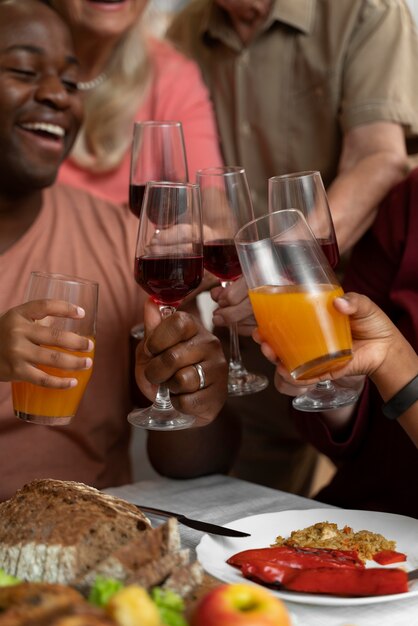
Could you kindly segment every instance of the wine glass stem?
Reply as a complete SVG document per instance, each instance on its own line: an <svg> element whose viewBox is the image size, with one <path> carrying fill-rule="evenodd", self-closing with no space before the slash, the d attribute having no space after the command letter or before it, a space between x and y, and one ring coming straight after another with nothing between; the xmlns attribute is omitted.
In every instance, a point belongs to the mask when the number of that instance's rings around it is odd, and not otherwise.
<svg viewBox="0 0 418 626"><path fill-rule="evenodd" d="M230 372L238 372L244 369L240 350L239 341L238 327L237 323L232 323L229 328L230 334L230 345L229 368ZM229 281L221 281L221 287L226 288L230 283Z"/></svg>
<svg viewBox="0 0 418 626"><path fill-rule="evenodd" d="M324 380L326 381L321 381L315 384L317 389L328 390L332 389L333 385L332 381L330 380Z"/></svg>
<svg viewBox="0 0 418 626"><path fill-rule="evenodd" d="M157 391L156 396L153 403L153 407L159 410L169 410L173 408L171 401L170 394L168 387L164 384L159 384ZM168 317L174 313L176 309L172 306L166 305L160 305L159 307L161 318L164 319Z"/></svg>
<svg viewBox="0 0 418 626"><path fill-rule="evenodd" d="M230 359L229 366L231 370L236 370L242 369L242 361L239 343L239 337L236 323L230 325Z"/></svg>

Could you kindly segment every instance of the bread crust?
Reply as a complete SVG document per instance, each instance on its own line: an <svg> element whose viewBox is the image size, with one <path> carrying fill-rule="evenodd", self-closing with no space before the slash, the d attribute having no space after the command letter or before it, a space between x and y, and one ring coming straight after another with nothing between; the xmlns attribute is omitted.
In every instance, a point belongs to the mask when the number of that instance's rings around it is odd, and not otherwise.
<svg viewBox="0 0 418 626"><path fill-rule="evenodd" d="M150 522L138 508L125 501L97 490L81 483L46 479L33 481L22 488L10 499L0 504L0 567L9 573L25 580L42 580L48 582L71 583L84 574L118 548L138 537L143 531L151 528Z"/></svg>

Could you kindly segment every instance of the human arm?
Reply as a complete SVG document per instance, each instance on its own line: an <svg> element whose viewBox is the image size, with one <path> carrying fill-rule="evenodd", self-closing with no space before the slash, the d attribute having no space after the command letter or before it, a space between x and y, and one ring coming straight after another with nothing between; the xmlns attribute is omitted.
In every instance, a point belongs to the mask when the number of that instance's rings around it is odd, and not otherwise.
<svg viewBox="0 0 418 626"><path fill-rule="evenodd" d="M79 370L91 368L92 360L87 354L86 357L71 355L60 349L91 352L94 346L89 338L80 336L74 333L62 331L37 323L49 316L66 317L75 319L84 317L84 312L81 308L63 301L53 300L36 300L20 305L9 310L0 316L0 381L24 381L50 388L67 388L77 385L77 380L72 377L60 377L49 375L36 365L41 365L58 368L65 370Z"/></svg>
<svg viewBox="0 0 418 626"><path fill-rule="evenodd" d="M151 399L155 396L156 384L166 382L172 394L172 403L179 409L197 417L195 427L182 431L165 433L150 431L148 435L148 452L151 464L161 474L178 478L182 478L211 473L226 471L232 462L239 439L233 423L226 420L215 419L226 398L227 388L227 366L220 342L191 316L183 312L178 312L160 322L159 312L151 302L147 301L145 308L145 339L138 345L136 357L136 379L143 393ZM199 390L199 379L195 366L199 362L204 371L206 386Z"/></svg>
<svg viewBox="0 0 418 626"><path fill-rule="evenodd" d="M398 183L408 173L408 162L402 125L394 123L382 121L357 126L345 132L337 176L327 190L329 202L340 250L343 253L350 249L373 222L377 212L378 205L392 187Z"/></svg>

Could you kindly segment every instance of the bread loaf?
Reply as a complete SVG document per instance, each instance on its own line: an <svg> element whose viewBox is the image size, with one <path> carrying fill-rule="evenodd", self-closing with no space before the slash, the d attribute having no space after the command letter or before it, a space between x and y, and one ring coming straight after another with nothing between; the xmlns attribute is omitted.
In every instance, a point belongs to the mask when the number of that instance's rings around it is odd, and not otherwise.
<svg viewBox="0 0 418 626"><path fill-rule="evenodd" d="M166 523L152 529L149 521L137 507L121 499L100 492L81 483L45 479L31 482L18 491L10 500L0 504L0 568L23 580L72 585L86 595L98 575L119 580L125 584L136 583L148 589L167 581L167 586L184 596L199 583L201 576L200 565L189 563L189 550L182 550L177 519L171 517ZM72 597L64 595L59 599L54 597L55 589L46 589L46 600L61 616L59 603L69 601ZM78 622L79 615L67 616L69 621L59 626L84 626ZM90 614L84 617L87 626L97 626L94 621L103 617ZM8 611L8 622L0 626L19 626L12 621L16 618L14 611ZM42 590L33 588L27 593L37 592ZM22 586L20 593L26 592Z"/></svg>
<svg viewBox="0 0 418 626"><path fill-rule="evenodd" d="M133 505L80 483L46 479L33 481L22 488L10 499L0 504L0 568L24 580L70 584L86 573L111 553L136 538L145 530L151 528L149 520Z"/></svg>

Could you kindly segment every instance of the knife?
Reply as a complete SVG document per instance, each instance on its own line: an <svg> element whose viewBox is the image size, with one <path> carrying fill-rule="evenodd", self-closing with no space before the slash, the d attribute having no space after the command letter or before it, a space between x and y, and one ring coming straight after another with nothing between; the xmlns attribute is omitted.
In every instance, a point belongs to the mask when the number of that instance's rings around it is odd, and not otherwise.
<svg viewBox="0 0 418 626"><path fill-rule="evenodd" d="M251 534L206 522L189 518L184 515L177 513L137 504L133 503L136 507L145 513L148 513L164 517L175 517L178 521L180 523L188 527L211 534L233 537L247 537Z"/></svg>
<svg viewBox="0 0 418 626"><path fill-rule="evenodd" d="M414 570L409 571L407 575L408 577L408 581L409 581L413 580L418 579L418 569L414 569Z"/></svg>

